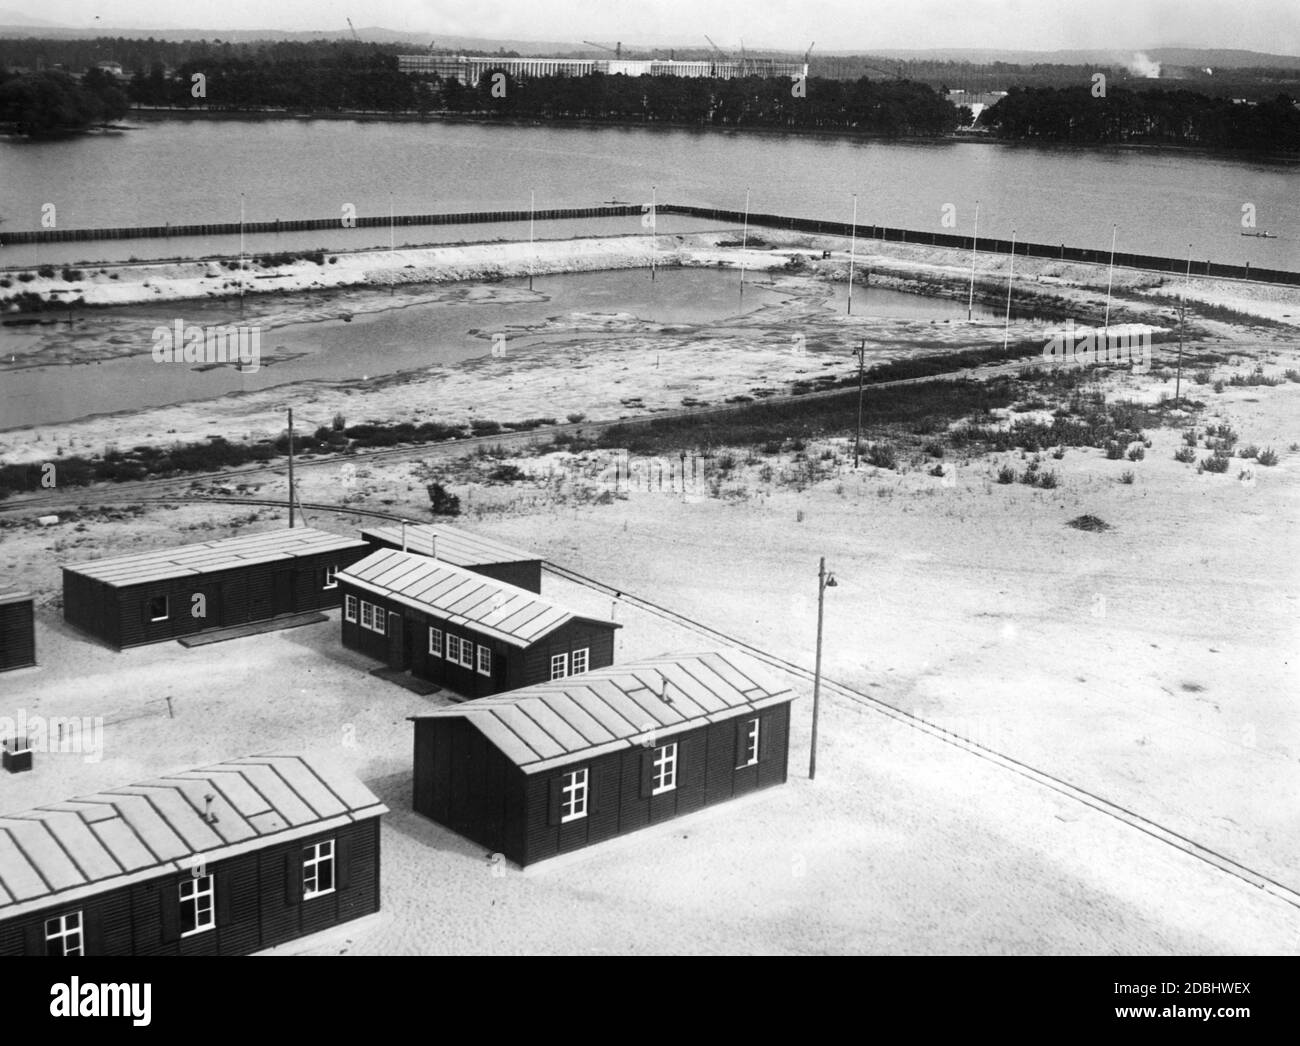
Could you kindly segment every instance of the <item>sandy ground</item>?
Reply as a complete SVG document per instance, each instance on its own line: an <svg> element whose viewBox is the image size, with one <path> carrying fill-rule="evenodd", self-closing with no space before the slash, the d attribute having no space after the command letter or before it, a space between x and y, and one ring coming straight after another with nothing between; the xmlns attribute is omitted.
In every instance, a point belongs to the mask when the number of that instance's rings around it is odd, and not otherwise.
<svg viewBox="0 0 1300 1046"><path fill-rule="evenodd" d="M1298 497L1300 385L1211 392L1208 419L1228 421L1246 441L1279 446L1279 466L1211 476L1172 461L1177 432L1155 429L1146 459L1132 464L1073 449L1051 465L1063 479L1054 492L992 483L1005 454L959 464L951 486L919 469L853 472L834 441L830 477L801 491L778 478L796 466L787 453L768 484L756 464L739 469L723 496L632 491L607 503L554 497L544 481L478 490L470 523L811 666L817 556L825 554L840 584L827 595L826 674L1090 789L1294 886L1300 836L1294 805L1300 723L1290 698L1297 691ZM358 953L537 952L1296 953L1300 918L1295 909L1100 814L834 696L825 700L818 781L806 780L809 701L796 702L790 784L728 808L670 823L576 857L498 878L479 848L409 811L409 715L432 703L363 674L369 663L337 645L337 622L188 651L172 643L116 654L65 628L58 616L57 562L226 534L233 518L254 529L284 524L275 514L192 506L44 530L27 523L4 530L0 555L7 573L39 591L41 668L0 677L4 713L106 715L103 760L68 754L38 756L36 773L3 781L4 810L245 752L284 749L323 752L351 767L393 807L384 827L384 918L362 936L335 938L317 950ZM620 659L702 646L699 637L621 605ZM361 476L356 499L419 511L418 466ZM606 598L548 577L547 594L594 614L611 611ZM1107 533L1078 533L1062 523L1088 511L1113 524ZM308 473L304 500L325 499L333 481ZM354 523L313 517L312 524L347 531Z"/></svg>
<svg viewBox="0 0 1300 1046"><path fill-rule="evenodd" d="M740 268L775 288L785 300L726 323L665 326L618 314L569 313L512 334L504 354L356 381L306 381L208 400L99 416L68 423L0 430L0 461L44 462L62 454L96 455L110 448L202 440L215 432L233 440L259 440L282 433L286 408L291 408L307 432L342 414L349 420L461 423L487 415L500 422L581 412L594 421L683 406L683 400L719 402L730 396L781 390L830 368L849 373L849 350L865 338L873 361L927 352L1002 344L1003 324L992 321L938 323L845 315L832 304L832 283L848 276L847 241L765 232L772 249L742 251L715 245L726 237L705 233L661 238L654 249L646 236L609 238L339 254L336 266L305 262L285 267L276 288L296 292L286 301L275 295L257 296L252 317L267 330L264 354L272 351L275 329L291 324L340 324L340 302L331 287L350 286L347 313L375 312L423 301L486 293L472 280L528 274L647 266L652 255L662 264ZM970 262L961 252L897 244L858 244L857 278L870 269L872 286L936 291L965 301ZM106 303L193 298L210 281L209 293L229 294L228 278L200 275L216 263L108 268L89 279L84 291ZM6 339L41 339L40 359L66 365L141 351L139 323L127 334L102 314L83 312L74 332L7 328ZM1105 303L1106 268L1017 258L1016 287L1070 309L1101 311ZM1135 329L1166 330L1176 323L1176 298L1183 282L1123 269L1115 273L1113 320L1142 324ZM1189 298L1271 318L1288 330L1300 325L1300 290L1194 279ZM979 291L1001 302L1009 258L979 258ZM1011 340L1046 341L1059 324L1021 319L1008 328ZM1243 330L1207 320L1200 327L1221 338L1241 338ZM794 254L810 260L809 275L787 275L783 267ZM14 286L46 293L58 278ZM406 281L401 297L390 297L386 288L390 280ZM1277 330L1245 332L1275 339Z"/></svg>
<svg viewBox="0 0 1300 1046"><path fill-rule="evenodd" d="M553 458L517 460L539 476L515 485L482 485L477 461L444 476L469 509L465 525L521 545L812 667L818 556L826 556L839 584L827 593L826 674L1097 793L1297 888L1300 714L1296 714L1300 529L1300 384L1224 389L1185 382L1208 405L1197 425L1222 422L1282 458L1272 469L1235 459L1229 474L1202 474L1172 459L1178 430L1154 429L1144 461L1110 461L1093 449L1044 460L1061 478L1055 491L994 483L996 468L1020 455L944 459L957 469L941 480L909 458L900 471L852 470L844 439L814 443L803 453L824 465L825 478L804 485L793 451L741 462L722 488L602 496L544 475ZM0 571L38 593L38 668L0 675L0 714L105 716L103 759L40 752L35 773L0 780L0 809L7 811L242 753L275 750L318 752L348 765L393 808L384 826L384 918L316 950L353 953L600 952L1294 954L1300 950L1300 911L1102 814L836 696L824 698L817 782L806 780L810 706L804 686L795 708L789 785L532 869L495 875L481 848L410 812L410 728L404 717L436 703L365 675L371 663L341 648L331 623L191 650L170 643L116 654L62 624L58 563L284 525L282 515L233 505L87 514L50 529L0 515ZM417 462L357 468L342 487L333 469L303 471L304 501L341 499L427 519L426 468ZM702 646L700 637L620 604L619 660ZM1293 335L1273 330L1264 348L1224 326L1234 358L1211 372L1220 379L1264 361L1269 374L1300 365ZM528 416L563 412L562 371L543 386L540 366L517 400ZM1172 396L1172 382L1156 375L1105 379L1110 397ZM592 614L612 611L606 598L548 576L546 594ZM627 372L625 396L663 396L644 368ZM1086 534L1063 525L1084 512L1106 519L1112 530ZM791 308L824 313L815 288L792 287ZM463 367L466 399L501 360ZM356 521L312 516L311 524L350 533ZM673 357L670 373L688 373L685 354ZM281 496L274 481L254 493Z"/></svg>

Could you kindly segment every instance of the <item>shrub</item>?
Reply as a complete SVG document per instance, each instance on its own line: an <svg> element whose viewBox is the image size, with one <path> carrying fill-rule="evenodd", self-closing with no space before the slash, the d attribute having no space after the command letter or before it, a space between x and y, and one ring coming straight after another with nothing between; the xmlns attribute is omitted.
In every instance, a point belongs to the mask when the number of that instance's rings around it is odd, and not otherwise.
<svg viewBox="0 0 1300 1046"><path fill-rule="evenodd" d="M1277 453L1270 448L1258 452L1256 456L1256 460L1259 465L1268 466L1273 466L1277 464L1279 459Z"/></svg>
<svg viewBox="0 0 1300 1046"><path fill-rule="evenodd" d="M932 457L942 458L945 452L943 446L936 442L930 442L925 445L923 449L924 453Z"/></svg>
<svg viewBox="0 0 1300 1046"><path fill-rule="evenodd" d="M84 275L83 271L75 268L65 267L62 272L62 277L65 282L76 282L81 280Z"/></svg>
<svg viewBox="0 0 1300 1046"><path fill-rule="evenodd" d="M1085 514L1068 521L1066 525L1079 530L1091 532L1101 532L1110 529L1110 525L1094 515Z"/></svg>
<svg viewBox="0 0 1300 1046"><path fill-rule="evenodd" d="M33 281L35 277L31 272L22 272L17 275L17 279L21 282L25 283Z"/></svg>
<svg viewBox="0 0 1300 1046"><path fill-rule="evenodd" d="M1196 454L1194 448L1189 446L1184 446L1175 452L1173 459L1181 463L1193 463L1196 459Z"/></svg>
<svg viewBox="0 0 1300 1046"><path fill-rule="evenodd" d="M781 450L781 442L778 440L769 440L764 442L762 449L762 453L769 455L779 454Z"/></svg>
<svg viewBox="0 0 1300 1046"><path fill-rule="evenodd" d="M1284 377L1291 382L1300 382L1300 370L1294 369L1287 369L1284 373Z"/></svg>
<svg viewBox="0 0 1300 1046"><path fill-rule="evenodd" d="M1144 459L1145 455L1145 449L1143 445L1136 445L1130 449L1127 456L1130 461L1139 461Z"/></svg>
<svg viewBox="0 0 1300 1046"><path fill-rule="evenodd" d="M1214 473L1223 473L1227 471L1230 463L1230 459L1227 455L1216 452L1212 456L1202 459L1200 466L1202 470Z"/></svg>
<svg viewBox="0 0 1300 1046"><path fill-rule="evenodd" d="M336 413L332 420L332 426L334 431L341 432L346 428L346 419L342 413Z"/></svg>
<svg viewBox="0 0 1300 1046"><path fill-rule="evenodd" d="M1059 460L1063 459L1065 455L1065 446L1059 446L1053 451L1052 456L1054 459Z"/></svg>
<svg viewBox="0 0 1300 1046"><path fill-rule="evenodd" d="M1015 482L1016 478L1016 472L1014 468L1010 466L1003 466L998 472L996 481L1000 484L1011 484Z"/></svg>
<svg viewBox="0 0 1300 1046"><path fill-rule="evenodd" d="M1124 448L1121 443L1112 440L1107 442L1105 449L1105 455L1108 460L1121 460L1124 456Z"/></svg>
<svg viewBox="0 0 1300 1046"><path fill-rule="evenodd" d="M1209 371L1196 371L1193 376L1193 378L1196 384L1203 385L1209 384L1211 376Z"/></svg>
<svg viewBox="0 0 1300 1046"><path fill-rule="evenodd" d="M1199 436L1195 428L1186 430L1182 433L1182 437L1185 443L1190 447L1195 448L1199 442Z"/></svg>
<svg viewBox="0 0 1300 1046"><path fill-rule="evenodd" d="M471 433L475 436L481 436L499 434L502 430L500 423L490 419L475 419L470 422Z"/></svg>
<svg viewBox="0 0 1300 1046"><path fill-rule="evenodd" d="M1058 479L1055 471L1048 471L1041 474L1038 479L1038 486L1043 489L1055 489L1058 485Z"/></svg>
<svg viewBox="0 0 1300 1046"><path fill-rule="evenodd" d="M1135 475L1132 470L1126 470L1119 476L1119 481L1123 484L1130 485L1134 483Z"/></svg>
<svg viewBox="0 0 1300 1046"><path fill-rule="evenodd" d="M47 264L39 267L37 271L40 276L46 278L53 278L55 275L55 270L52 266Z"/></svg>
<svg viewBox="0 0 1300 1046"><path fill-rule="evenodd" d="M489 474L489 480L506 483L513 483L527 478L525 472L518 466L511 464L502 464L493 469Z"/></svg>
<svg viewBox="0 0 1300 1046"><path fill-rule="evenodd" d="M897 468L897 457L895 449L889 444L872 444L868 450L867 459L870 464L877 467L891 470Z"/></svg>
<svg viewBox="0 0 1300 1046"><path fill-rule="evenodd" d="M460 499L448 491L438 481L428 484L427 490L430 498L432 514L436 516L442 515L449 516L456 516L460 514Z"/></svg>
<svg viewBox="0 0 1300 1046"><path fill-rule="evenodd" d="M573 412L566 415L567 422L574 424L583 422L586 418L586 414L581 412Z"/></svg>
<svg viewBox="0 0 1300 1046"><path fill-rule="evenodd" d="M1246 459L1257 458L1260 449L1254 444L1249 444L1238 449L1238 454L1241 458Z"/></svg>
<svg viewBox="0 0 1300 1046"><path fill-rule="evenodd" d="M936 477L941 477L945 474L943 465L940 463L936 463L929 471L929 475Z"/></svg>
<svg viewBox="0 0 1300 1046"><path fill-rule="evenodd" d="M1222 393L1224 390L1224 383L1222 380L1214 381L1213 388L1216 393Z"/></svg>

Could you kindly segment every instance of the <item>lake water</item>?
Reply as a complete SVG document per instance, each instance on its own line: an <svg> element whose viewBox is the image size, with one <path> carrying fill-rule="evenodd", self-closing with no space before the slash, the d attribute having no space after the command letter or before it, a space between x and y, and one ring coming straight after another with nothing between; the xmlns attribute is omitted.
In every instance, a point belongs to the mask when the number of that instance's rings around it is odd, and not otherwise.
<svg viewBox="0 0 1300 1046"><path fill-rule="evenodd" d="M203 301L139 306L74 315L73 327L47 313L42 324L0 327L0 429L72 420L89 415L210 398L308 380L364 382L398 372L458 362L490 353L494 333L521 344L607 335L572 331L575 319L592 330L609 317L622 316L669 326L719 324L783 299L764 273L750 273L741 299L738 272L695 268L659 270L653 283L644 269L540 277L529 294L526 280L508 280L485 287L446 285L402 289L396 296L372 289L346 290L330 297L293 295L247 299L243 317L231 301ZM157 365L152 358L152 331L182 315L187 325L258 324L266 311L292 309L313 303L324 310L324 318L262 330L260 370L246 373L233 366ZM859 287L854 294L854 314L937 321L966 319L965 302ZM66 351L50 351L70 335L97 352L112 344L114 357L68 364ZM845 288L825 287L829 308L842 308ZM976 305L976 319L1001 319L1000 314ZM551 332L537 328L552 318L569 327Z"/></svg>
<svg viewBox="0 0 1300 1046"><path fill-rule="evenodd" d="M255 121L145 119L133 130L39 143L0 139L0 229L39 229L43 205L53 203L59 228L239 221L241 192L247 221L332 217L350 202L361 215L527 208L531 189L539 207L589 206L611 200L649 203L653 186L659 200L742 210L748 187L752 211L849 221L856 192L859 223L962 233L972 232L978 199L980 235L1108 249L1113 225L1118 225L1118 250L1182 257L1190 246L1195 258L1259 267L1300 268L1300 163L1206 156L1181 151L1057 148L956 141L925 143L844 140L836 137L644 128L537 127L294 119ZM85 259L177 256L238 251L229 237L208 241L106 241L55 246L0 248L0 266ZM387 229L249 237L248 250L388 245ZM398 242L526 236L519 227L397 230ZM538 236L642 231L634 218L576 228L577 222L538 228ZM1243 207L1253 206L1258 228L1280 233L1272 240L1241 236ZM661 232L691 228L693 224L665 217ZM956 225L942 224L949 203Z"/></svg>

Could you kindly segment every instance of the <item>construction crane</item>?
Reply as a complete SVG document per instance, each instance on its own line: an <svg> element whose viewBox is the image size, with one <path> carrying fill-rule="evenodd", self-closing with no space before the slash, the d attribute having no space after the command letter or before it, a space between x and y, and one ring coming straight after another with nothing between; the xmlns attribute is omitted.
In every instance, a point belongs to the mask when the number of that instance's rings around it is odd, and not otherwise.
<svg viewBox="0 0 1300 1046"><path fill-rule="evenodd" d="M361 42L359 36L349 16L346 19L353 37L356 42Z"/></svg>
<svg viewBox="0 0 1300 1046"><path fill-rule="evenodd" d="M621 59L621 41L616 42L616 47L612 49L607 46L588 40L583 40L584 43L602 50L616 54L616 58Z"/></svg>

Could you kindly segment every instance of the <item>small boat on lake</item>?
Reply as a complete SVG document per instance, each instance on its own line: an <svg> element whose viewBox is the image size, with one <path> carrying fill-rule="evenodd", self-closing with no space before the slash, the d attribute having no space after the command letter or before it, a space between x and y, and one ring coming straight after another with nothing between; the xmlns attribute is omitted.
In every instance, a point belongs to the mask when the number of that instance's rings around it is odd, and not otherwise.
<svg viewBox="0 0 1300 1046"><path fill-rule="evenodd" d="M1261 238L1270 238L1268 239L1278 238L1278 234L1265 231L1242 231L1240 235Z"/></svg>

